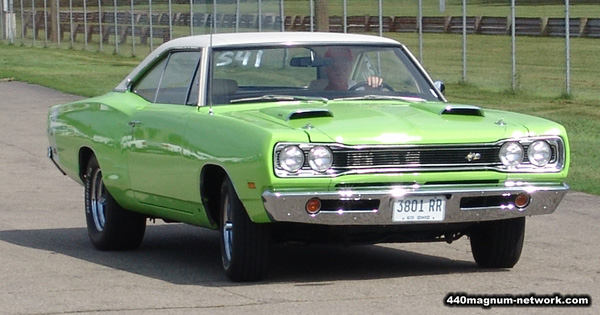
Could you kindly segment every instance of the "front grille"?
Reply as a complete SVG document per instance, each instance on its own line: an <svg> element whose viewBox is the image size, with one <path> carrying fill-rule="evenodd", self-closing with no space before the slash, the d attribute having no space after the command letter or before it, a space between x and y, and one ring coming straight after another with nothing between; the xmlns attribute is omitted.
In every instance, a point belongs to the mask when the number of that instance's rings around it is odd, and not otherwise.
<svg viewBox="0 0 600 315"><path fill-rule="evenodd" d="M369 145L315 144L278 143L275 149L274 156L275 172L278 177L333 177L354 174L368 174L410 172L482 171L491 170L503 172L559 172L564 167L565 157L564 142L558 137L553 136L549 137L535 137L518 139L518 142L523 146L524 152L523 160L517 166L507 166L502 163L499 154L502 146L507 142L516 140L508 139L491 143L432 145ZM280 151L287 145L296 145L304 151L304 164L297 172L286 172L280 165ZM308 160L309 150L316 145L327 146L333 154L332 166L324 172L317 172L310 167ZM530 144L539 139L545 140L550 144L551 156L549 163L540 167L535 166L528 160L527 155Z"/></svg>
<svg viewBox="0 0 600 315"><path fill-rule="evenodd" d="M372 148L368 149L343 149L333 150L334 156L333 169L344 170L366 168L423 168L452 167L487 166L494 167L502 164L498 156L500 146L481 146L455 147L442 146L438 147L405 148L385 149Z"/></svg>

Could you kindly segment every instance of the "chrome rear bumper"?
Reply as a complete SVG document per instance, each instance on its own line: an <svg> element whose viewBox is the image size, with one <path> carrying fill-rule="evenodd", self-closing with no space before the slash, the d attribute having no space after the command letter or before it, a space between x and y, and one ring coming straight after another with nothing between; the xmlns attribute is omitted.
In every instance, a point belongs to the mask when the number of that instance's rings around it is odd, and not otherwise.
<svg viewBox="0 0 600 315"><path fill-rule="evenodd" d="M553 213L569 189L568 185L561 183L512 183L506 186L471 186L459 187L455 186L409 187L390 187L371 189L350 189L334 191L297 191L293 190L277 191L265 191L262 195L265 208L273 221L278 222L289 222L334 225L378 225L473 222L504 219ZM411 196L445 196L446 200L445 215L442 221L430 221L392 222L394 200ZM309 214L306 210L307 202L315 197L325 202L331 201L350 206ZM524 193L531 197L527 207L519 208L510 203L511 197ZM481 206L473 205L472 201L479 202L479 200L500 200L509 201L499 204L487 202ZM352 205L377 205L374 207L352 207Z"/></svg>

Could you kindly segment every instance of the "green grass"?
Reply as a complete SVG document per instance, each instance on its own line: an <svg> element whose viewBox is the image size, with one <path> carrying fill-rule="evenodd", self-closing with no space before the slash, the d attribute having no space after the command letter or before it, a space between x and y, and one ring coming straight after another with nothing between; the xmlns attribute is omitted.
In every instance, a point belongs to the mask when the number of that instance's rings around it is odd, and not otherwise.
<svg viewBox="0 0 600 315"><path fill-rule="evenodd" d="M102 94L112 89L140 62L136 58L73 50L46 48L16 47L14 46L0 45L0 78L27 82L50 87L68 93L84 96L93 96Z"/></svg>
<svg viewBox="0 0 600 315"><path fill-rule="evenodd" d="M517 44L519 56L517 65L519 89L515 91L511 90L510 69L510 38L502 36L469 36L467 82L462 82L461 36L446 34L441 35L427 34L424 38L424 50L423 63L435 79L441 79L447 83L447 97L452 102L479 105L485 107L502 109L540 116L556 121L564 125L568 131L571 143L572 161L568 182L574 190L600 195L600 159L598 133L598 122L600 118L600 78L597 71L600 67L600 58L592 58L600 48L600 39L574 39L572 50L572 79L573 95L564 96L564 47L560 38L518 38ZM114 88L139 62L140 58L71 49L41 48L7 45L0 45L0 80L8 78L47 86L64 92L87 96L99 95ZM417 56L418 42L415 34L387 34L406 43ZM115 48L105 45L108 51Z"/></svg>

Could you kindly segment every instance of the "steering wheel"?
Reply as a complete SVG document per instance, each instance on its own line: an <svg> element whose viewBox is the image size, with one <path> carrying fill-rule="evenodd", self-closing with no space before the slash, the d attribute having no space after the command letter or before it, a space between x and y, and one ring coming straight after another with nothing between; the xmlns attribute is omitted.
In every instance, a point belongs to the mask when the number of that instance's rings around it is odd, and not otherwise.
<svg viewBox="0 0 600 315"><path fill-rule="evenodd" d="M367 81L363 81L354 85L347 90L350 91L355 91L360 88L370 86ZM392 92L396 91L387 83L383 83L377 88L373 88L381 91L384 89L385 89Z"/></svg>

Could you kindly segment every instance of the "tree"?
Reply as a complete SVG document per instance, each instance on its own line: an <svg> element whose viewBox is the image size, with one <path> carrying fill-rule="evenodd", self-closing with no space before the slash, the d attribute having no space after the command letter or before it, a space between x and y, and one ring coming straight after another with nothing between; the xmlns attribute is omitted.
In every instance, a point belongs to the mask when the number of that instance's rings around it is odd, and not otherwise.
<svg viewBox="0 0 600 315"><path fill-rule="evenodd" d="M328 32L329 30L329 16L328 9L327 0L316 0L315 2L316 30L319 31Z"/></svg>

